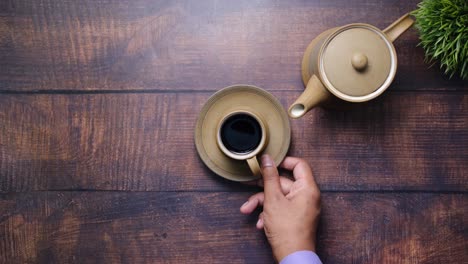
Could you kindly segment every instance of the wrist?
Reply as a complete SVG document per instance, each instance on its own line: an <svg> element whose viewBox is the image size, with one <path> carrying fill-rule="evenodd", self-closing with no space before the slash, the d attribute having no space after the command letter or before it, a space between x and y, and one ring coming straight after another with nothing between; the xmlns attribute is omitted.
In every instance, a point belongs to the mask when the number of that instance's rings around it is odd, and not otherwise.
<svg viewBox="0 0 468 264"><path fill-rule="evenodd" d="M303 250L315 252L315 243L309 240L304 240L302 241L286 241L274 247L272 247L273 253L278 262L279 262L287 256L295 252L300 251L305 251Z"/></svg>

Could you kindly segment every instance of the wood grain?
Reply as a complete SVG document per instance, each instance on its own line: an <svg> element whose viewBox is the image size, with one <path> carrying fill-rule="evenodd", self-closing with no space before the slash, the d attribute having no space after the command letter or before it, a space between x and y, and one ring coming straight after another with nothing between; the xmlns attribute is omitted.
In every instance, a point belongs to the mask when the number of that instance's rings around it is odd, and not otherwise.
<svg viewBox="0 0 468 264"><path fill-rule="evenodd" d="M242 186L223 180L212 173L203 165L196 152L193 139L196 118L203 104L211 93L151 93L147 94L84 94L62 95L4 95L0 97L0 185L3 192L37 190L174 190L224 191L245 190ZM468 109L468 96L461 94L425 94L404 92L388 94L376 101L347 112L315 109L302 118L291 122L293 134L290 155L303 157L312 165L319 185L324 190L353 190L466 191L468 172L468 120L466 116ZM300 94L292 92L274 92L285 107Z"/></svg>
<svg viewBox="0 0 468 264"><path fill-rule="evenodd" d="M384 28L403 14L414 9L419 0L396 0L367 1L361 0L337 1L289 1L285 2L268 0L250 1L213 0L200 2L185 0L176 1L124 0L105 1L101 0L73 1L49 0L34 1L19 0L0 2L0 91L75 90L217 90L225 86L238 83L249 83L275 90L301 90L303 86L300 75L300 65L303 53L309 42L321 32L330 28L356 22L365 22ZM412 29L395 43L399 55L398 72L392 90L467 90L468 86L459 79L448 81L436 67L428 69L429 65L424 63L423 49L417 47L418 39L416 30Z"/></svg>
<svg viewBox="0 0 468 264"><path fill-rule="evenodd" d="M0 262L5 263L188 263L239 263L272 263L271 252L262 232L255 229L256 215L246 216L240 214L238 208L248 197L248 193L223 193L79 192L35 192L37 193L1 195L0 204ZM318 238L318 253L324 263L461 263L468 257L466 236L468 223L466 216L468 201L466 194L380 194L324 193L323 198L323 209Z"/></svg>
<svg viewBox="0 0 468 264"><path fill-rule="evenodd" d="M226 181L210 172L196 155L193 136L197 114L212 92L236 83L254 84L273 92L287 108L303 89L300 73L302 55L309 41L326 29L355 22L364 22L383 28L405 13L415 9L419 0L312 0L308 1L238 0L175 1L155 0L7 0L0 2L0 263L272 263L271 251L263 234L254 228L258 215L242 216L237 209L257 188ZM375 101L344 112L315 109L302 119L291 121L293 134L290 155L303 157L311 164L322 193L322 214L318 238L318 253L324 263L465 263L468 258L468 117L468 84L456 78L449 80L435 67L428 69L415 29L411 29L395 42L398 58L398 72L388 92Z"/></svg>

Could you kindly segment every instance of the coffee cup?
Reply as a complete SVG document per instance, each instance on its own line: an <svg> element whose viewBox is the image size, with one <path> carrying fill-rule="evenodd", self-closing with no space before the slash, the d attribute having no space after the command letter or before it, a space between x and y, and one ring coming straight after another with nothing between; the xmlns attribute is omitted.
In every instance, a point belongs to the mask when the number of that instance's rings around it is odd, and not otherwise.
<svg viewBox="0 0 468 264"><path fill-rule="evenodd" d="M247 162L250 169L255 176L259 176L261 171L257 157L267 145L268 137L267 139L268 132L264 122L260 116L250 111L242 110L237 110L229 113L222 118L217 127L217 142L218 146L223 153L230 158L237 160L244 160Z"/></svg>

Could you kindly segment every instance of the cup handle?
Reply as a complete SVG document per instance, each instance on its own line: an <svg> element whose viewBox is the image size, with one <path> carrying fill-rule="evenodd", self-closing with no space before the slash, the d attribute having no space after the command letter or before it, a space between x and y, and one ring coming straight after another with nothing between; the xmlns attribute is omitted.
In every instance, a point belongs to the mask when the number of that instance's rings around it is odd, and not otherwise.
<svg viewBox="0 0 468 264"><path fill-rule="evenodd" d="M409 15L409 13L407 13L401 17L386 28L383 31L392 42L393 42L402 34L407 30L413 25L414 21Z"/></svg>
<svg viewBox="0 0 468 264"><path fill-rule="evenodd" d="M298 118L302 116L311 109L327 99L332 95L324 86L318 77L314 74L309 80L306 88L304 92L300 96L290 107L288 111L290 118Z"/></svg>
<svg viewBox="0 0 468 264"><path fill-rule="evenodd" d="M261 169L258 161L256 156L253 157L246 160L250 169L252 172L254 176L261 176Z"/></svg>

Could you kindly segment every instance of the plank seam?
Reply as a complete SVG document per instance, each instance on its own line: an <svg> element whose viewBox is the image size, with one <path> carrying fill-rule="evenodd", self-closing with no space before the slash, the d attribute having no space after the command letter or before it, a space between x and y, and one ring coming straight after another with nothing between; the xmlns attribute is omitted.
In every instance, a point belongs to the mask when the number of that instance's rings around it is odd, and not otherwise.
<svg viewBox="0 0 468 264"><path fill-rule="evenodd" d="M56 189L52 190L38 190L13 192L0 192L0 195L17 194L29 194L33 193L56 192L94 192L98 193L102 192L117 193L249 193L259 191L259 190L228 191L224 190L194 190L196 191L188 190L183 190L149 191L127 190L107 190L85 189L76 190L72 189ZM398 194L417 193L440 194L468 194L468 191L461 191L457 190L451 191L443 190L437 191L439 190L321 190L321 194L332 193L347 193L370 194Z"/></svg>
<svg viewBox="0 0 468 264"><path fill-rule="evenodd" d="M0 95L69 95L92 94L176 94L187 93L194 94L213 93L219 90L206 89L198 90L188 89L174 90L150 89L146 90L36 90L26 91L4 90L0 90ZM446 94L468 94L468 89L464 90L420 90L412 89L410 90L391 90L386 92L386 94L393 93L403 93ZM284 90L267 90L270 92L301 92L301 90Z"/></svg>

